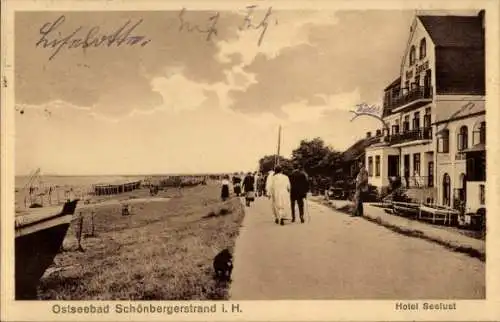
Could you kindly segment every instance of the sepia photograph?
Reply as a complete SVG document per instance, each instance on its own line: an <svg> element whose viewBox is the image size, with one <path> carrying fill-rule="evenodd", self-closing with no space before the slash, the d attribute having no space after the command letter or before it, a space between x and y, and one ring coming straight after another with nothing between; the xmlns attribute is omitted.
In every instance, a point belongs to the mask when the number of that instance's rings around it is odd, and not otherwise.
<svg viewBox="0 0 500 322"><path fill-rule="evenodd" d="M2 279L11 278L13 302L53 302L45 314L163 313L169 314L229 312L235 318L245 304L222 304L226 301L321 300L390 300L393 311L455 312L461 300L486 301L486 284L487 194L492 173L486 162L487 128L497 126L486 111L489 102L487 57L489 12L482 6L454 9L403 6L399 9L312 7L285 9L270 3L243 3L223 9L192 6L188 2L165 9L135 9L131 6L110 10L96 6L80 9L21 10L12 12L12 57L1 64L12 73L3 75L3 87L10 89L9 114L1 144L12 140L10 175L13 186L2 186L12 197L11 209L2 205L2 234L8 231L12 250L6 259L13 274L2 273ZM192 301L174 307L160 301Z"/></svg>

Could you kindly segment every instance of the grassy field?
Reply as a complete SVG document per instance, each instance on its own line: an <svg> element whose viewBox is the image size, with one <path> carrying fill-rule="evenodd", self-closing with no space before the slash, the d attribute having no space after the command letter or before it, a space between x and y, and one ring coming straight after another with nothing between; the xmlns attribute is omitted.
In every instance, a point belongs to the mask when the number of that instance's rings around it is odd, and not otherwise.
<svg viewBox="0 0 500 322"><path fill-rule="evenodd" d="M236 197L225 202L220 201L220 187L208 185L182 189L182 194L176 189L161 191L157 197L170 197L170 200L133 204L130 216L122 216L120 205L109 205L96 208L94 223L95 232L93 236L88 236L90 229L90 216L84 213L83 232L85 236L82 240L83 251L77 251L76 231L78 231L78 221L74 221L63 244L65 250L56 256L54 265L40 282L38 293L40 299L81 300L208 300L227 299L229 284L215 281L213 275L212 260L217 253L226 248L232 251L244 214L240 201ZM135 198L148 194L144 190L128 194L127 198Z"/></svg>

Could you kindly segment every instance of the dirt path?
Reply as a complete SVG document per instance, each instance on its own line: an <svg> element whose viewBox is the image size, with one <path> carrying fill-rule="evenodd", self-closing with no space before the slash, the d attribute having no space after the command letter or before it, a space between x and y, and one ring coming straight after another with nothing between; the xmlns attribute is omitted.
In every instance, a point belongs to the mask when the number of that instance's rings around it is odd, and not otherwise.
<svg viewBox="0 0 500 322"><path fill-rule="evenodd" d="M441 246L420 239L403 236L360 218L354 218L321 205L309 202L311 221L304 224L288 222L284 227L274 224L269 200L263 198L257 200L250 208L246 208L246 215L236 244L231 299L237 300L300 299L419 299L425 298L444 299L479 299L485 297L485 264L477 259L450 251Z"/></svg>

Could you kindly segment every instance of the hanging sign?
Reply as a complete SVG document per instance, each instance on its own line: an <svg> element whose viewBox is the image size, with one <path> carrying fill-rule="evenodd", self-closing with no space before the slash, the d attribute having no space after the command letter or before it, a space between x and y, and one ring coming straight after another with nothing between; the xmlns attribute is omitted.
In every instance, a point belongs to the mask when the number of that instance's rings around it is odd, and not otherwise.
<svg viewBox="0 0 500 322"><path fill-rule="evenodd" d="M383 110L380 106L374 105L370 105L365 103L361 103L356 105L356 109L349 111L354 114L355 114L351 120L350 119L351 122L357 118L361 116L367 116L372 117L378 119L386 130L387 132L385 133L389 133L389 127L387 123L382 119Z"/></svg>

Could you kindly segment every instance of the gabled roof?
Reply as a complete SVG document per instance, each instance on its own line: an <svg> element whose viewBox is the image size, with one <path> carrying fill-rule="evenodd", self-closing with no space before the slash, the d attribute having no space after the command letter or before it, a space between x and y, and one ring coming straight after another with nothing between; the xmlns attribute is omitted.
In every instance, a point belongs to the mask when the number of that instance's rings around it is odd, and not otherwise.
<svg viewBox="0 0 500 322"><path fill-rule="evenodd" d="M431 38L435 46L436 64L436 81L435 85L437 94L464 95L484 95L485 91L485 54L484 49L485 41L483 23L483 15L481 11L478 16L459 16L445 15L447 16L418 15L417 17Z"/></svg>
<svg viewBox="0 0 500 322"><path fill-rule="evenodd" d="M463 118L481 114L486 112L485 106L485 102L484 98L476 98L474 99L458 101L439 101L438 103L439 107L436 111L435 121L433 124L435 125Z"/></svg>
<svg viewBox="0 0 500 322"><path fill-rule="evenodd" d="M482 27L482 19L478 16L436 16L421 15L417 16L432 39L436 47L484 47L484 31Z"/></svg>
<svg viewBox="0 0 500 322"><path fill-rule="evenodd" d="M358 158L364 153L366 148L380 141L380 137L375 136L368 138L360 139L349 148L347 150L343 152L342 157L343 161L347 162L352 161Z"/></svg>

